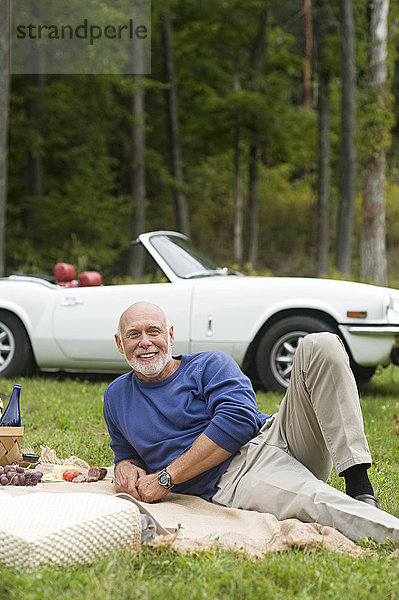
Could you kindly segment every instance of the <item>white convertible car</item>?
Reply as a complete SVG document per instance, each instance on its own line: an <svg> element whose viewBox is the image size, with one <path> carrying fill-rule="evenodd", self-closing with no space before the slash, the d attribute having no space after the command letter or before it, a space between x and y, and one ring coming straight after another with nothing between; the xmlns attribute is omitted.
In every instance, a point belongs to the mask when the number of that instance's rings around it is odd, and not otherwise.
<svg viewBox="0 0 399 600"><path fill-rule="evenodd" d="M73 267L64 263L58 265L58 278L41 278L23 275L13 275L0 279L0 377L13 377L28 374L33 370L120 373L129 369L117 349L113 338L120 313L134 301L147 300L156 303L165 310L175 330L174 354L218 349L230 354L254 382L268 389L284 391L288 384L294 354L300 339L309 332L328 331L337 333L342 339L350 356L352 368L359 382L368 381L378 365L399 364L399 292L392 289L350 282L305 278L251 277L213 266L193 251L184 235L175 232L159 231L140 235L134 243L143 246L162 272L163 283L102 285L100 273L92 272L82 273L76 281Z"/></svg>

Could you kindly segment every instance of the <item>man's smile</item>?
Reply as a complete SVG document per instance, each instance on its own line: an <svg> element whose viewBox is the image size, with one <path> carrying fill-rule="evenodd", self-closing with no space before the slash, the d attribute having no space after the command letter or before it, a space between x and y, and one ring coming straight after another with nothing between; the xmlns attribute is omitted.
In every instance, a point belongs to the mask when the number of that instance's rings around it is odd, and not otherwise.
<svg viewBox="0 0 399 600"><path fill-rule="evenodd" d="M137 356L140 360L141 359L147 360L152 358L158 354L158 352L147 352L149 353L137 354Z"/></svg>

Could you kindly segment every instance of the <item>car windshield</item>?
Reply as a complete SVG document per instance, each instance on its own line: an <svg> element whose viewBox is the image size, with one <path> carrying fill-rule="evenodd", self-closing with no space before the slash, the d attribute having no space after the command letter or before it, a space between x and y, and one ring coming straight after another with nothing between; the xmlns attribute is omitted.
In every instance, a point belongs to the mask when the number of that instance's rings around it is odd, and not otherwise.
<svg viewBox="0 0 399 600"><path fill-rule="evenodd" d="M193 249L187 240L176 236L156 235L150 239L152 245L178 277L187 279L197 277L205 277L215 275L228 275L228 269L218 267L207 258L203 257L198 251Z"/></svg>

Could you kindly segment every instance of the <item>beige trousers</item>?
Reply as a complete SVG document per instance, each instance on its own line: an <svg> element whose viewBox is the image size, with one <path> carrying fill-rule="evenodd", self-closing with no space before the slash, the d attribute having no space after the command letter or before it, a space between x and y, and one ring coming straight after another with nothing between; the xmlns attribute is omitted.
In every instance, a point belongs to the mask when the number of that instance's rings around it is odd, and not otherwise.
<svg viewBox="0 0 399 600"><path fill-rule="evenodd" d="M305 522L313 522L334 527L353 540L366 536L381 542L388 537L399 540L399 519L381 510L352 498L325 483L334 465L338 473L355 464L372 462L365 434L356 384L349 366L348 356L339 337L329 333L307 334L296 351L289 387L278 412L271 417L256 436L242 447L218 482L218 489L212 502L226 506L271 513L279 519L297 518Z"/></svg>

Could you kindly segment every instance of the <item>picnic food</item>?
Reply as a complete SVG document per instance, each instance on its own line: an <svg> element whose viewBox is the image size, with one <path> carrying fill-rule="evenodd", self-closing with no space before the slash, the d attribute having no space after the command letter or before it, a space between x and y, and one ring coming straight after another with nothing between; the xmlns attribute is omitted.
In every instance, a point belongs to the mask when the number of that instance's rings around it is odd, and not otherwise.
<svg viewBox="0 0 399 600"><path fill-rule="evenodd" d="M40 463L45 464L51 464L69 466L73 466L77 468L89 469L89 464L82 459L73 455L66 459L59 459L57 455L55 450L50 448L47 446L41 446Z"/></svg>
<svg viewBox="0 0 399 600"><path fill-rule="evenodd" d="M95 478L97 478L97 480L101 480L104 479L107 474L107 469L103 467L91 467L88 471L88 477Z"/></svg>
<svg viewBox="0 0 399 600"><path fill-rule="evenodd" d="M78 471L71 472L69 471L65 471L62 476L65 481L67 481L72 482L77 476L82 475L82 473Z"/></svg>
<svg viewBox="0 0 399 600"><path fill-rule="evenodd" d="M29 470L17 465L7 465L0 468L0 484L3 486L7 485L24 486L36 486L38 482L40 482L42 478L42 472Z"/></svg>
<svg viewBox="0 0 399 600"><path fill-rule="evenodd" d="M107 469L103 467L92 467L88 469L87 475L85 475L79 471L64 471L62 476L65 481L76 483L87 482L95 482L105 478L107 473Z"/></svg>

